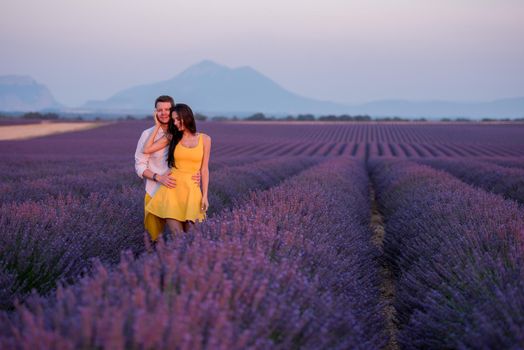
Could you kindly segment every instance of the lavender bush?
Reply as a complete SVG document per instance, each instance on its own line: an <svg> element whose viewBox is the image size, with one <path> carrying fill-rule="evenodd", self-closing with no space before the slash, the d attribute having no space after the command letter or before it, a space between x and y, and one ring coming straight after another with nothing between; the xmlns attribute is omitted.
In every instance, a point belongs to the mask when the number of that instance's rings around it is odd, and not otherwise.
<svg viewBox="0 0 524 350"><path fill-rule="evenodd" d="M5 161L1 167L7 168L0 184L0 203L35 201L45 200L50 197L67 196L87 197L94 192L101 193L117 190L130 186L143 187L134 171L132 160L127 158L123 160L120 158L112 157L108 159L94 159L66 161L37 162L25 159L14 161ZM236 171L240 173L239 180L250 176L253 172L258 170L273 173L275 178L282 178L297 171L299 164L312 164L319 160L301 158L290 161L289 158L281 157L271 161L255 158L230 158L213 160L209 166L213 182L217 176L218 183L222 184L230 180L223 180L218 170L227 171L229 175ZM250 187L247 183L243 188L239 187L239 191ZM264 179L264 183L270 184L269 179ZM250 163L254 168L250 169ZM280 167L284 169L275 169Z"/></svg>
<svg viewBox="0 0 524 350"><path fill-rule="evenodd" d="M424 161L424 164L430 165L435 168L443 170L474 186L477 186L491 192L503 195L504 197L515 200L524 204L524 169L508 168L498 165L486 162L478 161L470 159L462 159L460 160L432 160Z"/></svg>
<svg viewBox="0 0 524 350"><path fill-rule="evenodd" d="M520 311L524 302L524 214L517 204L490 193L470 187L446 173L429 167L408 162L378 161L372 163L372 177L375 184L381 209L386 219L385 254L395 274L396 282L395 305L400 330L398 340L403 348L471 348L482 349L505 348L520 348L524 346L524 314Z"/></svg>
<svg viewBox="0 0 524 350"><path fill-rule="evenodd" d="M2 314L0 346L19 348L37 346L41 348L197 348L228 349L259 348L350 348L363 349L378 348L384 345L384 329L378 293L378 276L375 258L377 253L370 241L369 218L368 180L362 164L339 160L320 165L266 192L254 194L252 200L201 225L189 234L177 238L165 246L161 242L155 254L146 254L137 259L126 253L117 268L109 269L99 264L92 274L73 286L59 288L51 298L35 296L11 315Z"/></svg>
<svg viewBox="0 0 524 350"><path fill-rule="evenodd" d="M154 254L145 254L142 220L143 185L134 174L132 155L141 131L151 125L150 121L125 121L94 129L21 141L0 141L0 308L12 310L15 297L22 303L13 311L0 314L0 348L91 348L95 347L160 348L175 344L180 348L376 348L385 346L383 310L378 294L382 287L376 265L377 253L370 243L367 178L361 165L348 159L370 159L381 206L387 220L386 259L396 272L397 293L395 303L398 313L401 346L408 348L474 348L523 347L522 335L522 214L515 204L471 187L446 174L427 167L398 161L405 158L427 161L436 158L447 164L452 159L478 164L471 158L520 171L524 152L524 124L346 123L199 123L198 129L212 136L210 220L188 235L160 245ZM487 185L502 168L474 179L477 186L495 191ZM339 159L301 172L331 156ZM509 198L522 187L517 181L513 192L498 191ZM511 180L500 176L495 182L500 186ZM35 290L35 295L26 301L28 291Z"/></svg>
<svg viewBox="0 0 524 350"><path fill-rule="evenodd" d="M264 160L237 167L224 167L212 175L213 187L210 187L209 201L214 205L210 207L209 214L212 215L223 210L224 208L229 207L234 203L239 201L245 199L245 194L257 190L264 190L305 169L319 162L320 158L280 157L269 160ZM239 195L244 193L244 196Z"/></svg>
<svg viewBox="0 0 524 350"><path fill-rule="evenodd" d="M198 129L213 136L212 158L292 156L345 156L349 155L365 157L367 147L371 157L385 157L391 154L395 157L524 157L524 125L520 123L494 124L474 123L463 124L455 123L316 123L311 124L293 123L224 123L206 122L197 124ZM124 121L94 129L39 138L27 141L1 141L0 146L2 158L23 156L36 161L41 160L72 158L104 157L132 155L141 131L152 126L152 121Z"/></svg>
<svg viewBox="0 0 524 350"><path fill-rule="evenodd" d="M96 257L106 263L117 263L121 250L130 249L136 253L143 251L144 234L142 221L144 188L134 173L129 174L118 168L113 171L94 172L88 176L63 176L61 180L28 182L24 191L13 185L13 200L0 205L0 254L8 272L16 277L16 288L11 288L12 294L4 300L3 305L11 305L15 297L21 298L32 289L45 293L53 289L59 279L69 283L75 280L90 264L90 258ZM210 187L210 216L221 211L249 196L250 191L265 189L275 185L286 178L314 164L315 159L282 158L269 161L262 161L235 167L225 167L211 174L212 183ZM134 181L134 185L127 185L126 181ZM38 200L26 200L32 196ZM118 182L119 177L125 179Z"/></svg>
<svg viewBox="0 0 524 350"><path fill-rule="evenodd" d="M494 157L490 158L484 158L480 160L485 161L493 163L504 167L513 168L524 169L524 158L513 158L497 157Z"/></svg>

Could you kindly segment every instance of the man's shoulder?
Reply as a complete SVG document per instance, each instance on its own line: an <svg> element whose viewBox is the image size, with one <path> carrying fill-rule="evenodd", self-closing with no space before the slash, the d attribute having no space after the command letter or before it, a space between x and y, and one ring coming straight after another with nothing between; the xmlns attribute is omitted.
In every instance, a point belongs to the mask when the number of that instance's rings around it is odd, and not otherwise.
<svg viewBox="0 0 524 350"><path fill-rule="evenodd" d="M155 126L153 126L149 128L142 131L142 136L147 135L149 135L153 132L155 128ZM157 135L161 135L165 134L165 131L161 128L160 128Z"/></svg>
<svg viewBox="0 0 524 350"><path fill-rule="evenodd" d="M142 131L140 138L144 143L147 139L152 133L155 127L153 126L149 128Z"/></svg>
<svg viewBox="0 0 524 350"><path fill-rule="evenodd" d="M154 129L154 126L151 127L146 129L142 131L142 135L144 135L151 134Z"/></svg>

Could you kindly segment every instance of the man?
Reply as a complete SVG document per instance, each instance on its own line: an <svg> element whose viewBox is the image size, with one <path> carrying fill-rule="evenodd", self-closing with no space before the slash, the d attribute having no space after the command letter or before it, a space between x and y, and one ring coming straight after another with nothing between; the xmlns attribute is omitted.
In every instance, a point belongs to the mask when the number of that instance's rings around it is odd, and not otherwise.
<svg viewBox="0 0 524 350"><path fill-rule="evenodd" d="M167 164L167 158L168 146L151 154L143 154L143 147L154 128L154 126L143 131L137 145L135 156L135 169L137 174L140 178L145 179L145 186L146 192L144 202L144 209L159 187L162 185L173 189L176 185L175 179L171 178L169 168ZM168 124L171 117L171 110L175 104L172 96L162 95L157 98L155 102L155 109L153 117L156 118L161 125L161 129L157 133L155 140L165 137L168 133ZM151 239L155 242L164 230L165 224L165 219L160 218L144 210L144 223L145 229L149 232ZM196 174L193 178L197 184L200 182L200 174Z"/></svg>
<svg viewBox="0 0 524 350"><path fill-rule="evenodd" d="M135 156L135 169L137 174L140 178L145 179L145 188L146 192L144 202L145 207L161 184L168 187L174 187L175 183L174 179L170 178L166 159L168 150L167 147L152 154L143 154L142 149L153 129L152 127L143 131L137 145ZM167 136L168 123L170 118L170 110L175 104L173 98L169 96L164 95L158 97L155 102L155 112L153 117L158 119L161 127L157 135L157 139ZM159 235L163 232L165 224L165 220L151 214L144 210L144 224L145 228L149 233L152 240L156 241Z"/></svg>

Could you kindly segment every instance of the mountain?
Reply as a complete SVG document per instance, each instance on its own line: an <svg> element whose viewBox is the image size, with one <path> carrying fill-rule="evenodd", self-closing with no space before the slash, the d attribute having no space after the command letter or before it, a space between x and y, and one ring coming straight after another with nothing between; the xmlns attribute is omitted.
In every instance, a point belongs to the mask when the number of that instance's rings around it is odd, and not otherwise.
<svg viewBox="0 0 524 350"><path fill-rule="evenodd" d="M345 105L332 102L322 101L303 97L286 90L273 81L249 67L231 68L206 60L190 67L171 79L151 84L136 86L122 91L103 101L90 101L83 106L86 109L106 111L137 111L150 112L157 96L164 94L173 96L176 102L183 102L188 104L198 111L216 113L236 113L243 114L256 112L273 113L341 113L349 109Z"/></svg>
<svg viewBox="0 0 524 350"><path fill-rule="evenodd" d="M288 91L270 79L250 67L231 68L206 60L192 66L168 80L132 87L121 91L106 100L88 102L80 108L66 109L56 101L46 86L38 83L30 77L13 75L0 76L0 112L16 111L20 112L50 110L59 110L72 113L121 114L125 113L136 114L151 113L155 98L166 93L174 97L175 101L189 104L196 111L210 115L219 114L245 116L258 112L274 115L309 113L320 115L331 114L414 117L439 118L445 117L494 118L524 118L524 97L497 100L488 102L413 101L399 100L382 100L354 105L347 105L304 97Z"/></svg>
<svg viewBox="0 0 524 350"><path fill-rule="evenodd" d="M106 100L87 102L82 108L93 111L120 113L150 113L157 96L164 94L173 96L176 102L185 102L197 111L210 114L245 115L256 112L285 115L302 113L325 114L345 114L356 115L418 117L436 118L447 117L492 118L524 118L524 98L503 99L489 102L412 101L398 100L383 100L355 105L347 105L304 97L290 92L257 71L247 66L232 69L208 60L206 60L192 66L169 80L132 87L121 91Z"/></svg>
<svg viewBox="0 0 524 350"><path fill-rule="evenodd" d="M4 76L0 76L0 111L13 111L22 112L58 109L62 107L54 98L48 88L44 85L37 83L35 80L28 76L12 75L8 75Z"/></svg>
<svg viewBox="0 0 524 350"><path fill-rule="evenodd" d="M450 117L491 118L524 118L524 97L514 98L500 99L487 102L461 102L439 101L425 101L385 100L376 101L357 105L351 107L352 112L358 114L367 114L375 116L392 116L415 117L427 117L431 118Z"/></svg>

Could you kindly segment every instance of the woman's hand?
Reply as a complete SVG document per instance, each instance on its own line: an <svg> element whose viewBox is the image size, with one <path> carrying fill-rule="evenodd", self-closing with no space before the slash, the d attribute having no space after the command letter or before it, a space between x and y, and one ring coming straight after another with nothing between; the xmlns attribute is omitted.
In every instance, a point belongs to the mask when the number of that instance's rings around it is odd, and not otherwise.
<svg viewBox="0 0 524 350"><path fill-rule="evenodd" d="M155 108L153 114L155 122L155 126L152 132L144 145L142 152L146 154L150 154L155 152L165 147L169 144L169 140L166 134L161 137L158 140L154 141L157 135L159 130L161 129L161 125L157 117L157 112Z"/></svg>
<svg viewBox="0 0 524 350"><path fill-rule="evenodd" d="M157 117L157 112L156 107L153 112L154 122L155 120L155 127L160 129L161 125Z"/></svg>
<svg viewBox="0 0 524 350"><path fill-rule="evenodd" d="M201 211L203 212L207 212L208 208L209 208L209 204L207 196L205 197L203 197L201 203Z"/></svg>

